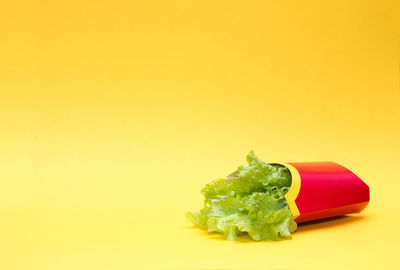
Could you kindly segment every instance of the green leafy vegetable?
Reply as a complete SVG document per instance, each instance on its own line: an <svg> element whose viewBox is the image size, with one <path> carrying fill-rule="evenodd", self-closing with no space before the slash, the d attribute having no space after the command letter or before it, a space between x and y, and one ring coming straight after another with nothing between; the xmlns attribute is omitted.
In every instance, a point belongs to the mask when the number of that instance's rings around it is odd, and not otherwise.
<svg viewBox="0 0 400 270"><path fill-rule="evenodd" d="M267 164L256 157L252 150L247 156L248 166L240 166L230 179L221 178L213 181L207 184L201 191L205 199L203 208L198 212L186 212L186 215L193 224L211 232L218 232L224 235L225 239L230 240L234 240L242 233L248 233L252 239L259 241L263 240L266 241L278 240L284 238L291 238L291 232L296 230L297 226L284 196L288 191L291 184L291 175L289 171L286 167L275 164Z"/></svg>

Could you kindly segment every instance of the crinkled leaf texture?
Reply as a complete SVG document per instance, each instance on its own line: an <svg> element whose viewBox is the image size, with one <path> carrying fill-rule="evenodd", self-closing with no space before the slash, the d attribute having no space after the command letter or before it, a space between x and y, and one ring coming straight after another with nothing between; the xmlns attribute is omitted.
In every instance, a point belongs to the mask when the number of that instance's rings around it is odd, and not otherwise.
<svg viewBox="0 0 400 270"><path fill-rule="evenodd" d="M234 178L228 179L223 178L215 180L206 185L201 191L205 199L203 208L198 212L186 212L186 215L193 224L211 232L219 232L228 240L234 240L242 233L247 233L253 239L257 241L272 241L279 240L283 238L291 238L291 233L296 230L297 225L284 197L288 190L291 184L291 176L289 170L281 165L269 164L265 163L254 155L252 150L247 156L248 166L240 166L236 172Z"/></svg>

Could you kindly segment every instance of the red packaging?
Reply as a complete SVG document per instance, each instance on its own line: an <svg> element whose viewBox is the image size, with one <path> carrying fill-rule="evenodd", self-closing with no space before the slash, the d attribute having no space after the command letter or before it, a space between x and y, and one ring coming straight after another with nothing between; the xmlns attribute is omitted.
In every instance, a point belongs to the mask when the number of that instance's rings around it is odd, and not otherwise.
<svg viewBox="0 0 400 270"><path fill-rule="evenodd" d="M292 183L290 188L285 197L297 223L303 222L341 215L360 212L365 208L369 201L369 188L361 179L348 169L334 162L295 162L293 163L278 163L288 168L292 176Z"/></svg>

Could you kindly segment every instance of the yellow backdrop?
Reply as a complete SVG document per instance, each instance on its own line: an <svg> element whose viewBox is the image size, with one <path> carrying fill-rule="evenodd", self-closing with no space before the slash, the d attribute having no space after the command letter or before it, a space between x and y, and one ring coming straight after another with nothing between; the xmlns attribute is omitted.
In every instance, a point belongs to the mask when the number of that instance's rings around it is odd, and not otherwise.
<svg viewBox="0 0 400 270"><path fill-rule="evenodd" d="M394 269L400 267L398 252L400 212L399 203L400 174L398 168L400 149L400 94L399 79L400 1L178 1L2 1L0 14L0 269L147 269L151 270L238 269ZM209 181L228 174L245 161L245 155L251 150L266 161L336 161L353 170L371 187L371 203L363 213L349 217L301 226L290 241L270 242L253 242L243 237L239 242L224 241L218 236L191 227L182 212L201 208L201 187Z"/></svg>

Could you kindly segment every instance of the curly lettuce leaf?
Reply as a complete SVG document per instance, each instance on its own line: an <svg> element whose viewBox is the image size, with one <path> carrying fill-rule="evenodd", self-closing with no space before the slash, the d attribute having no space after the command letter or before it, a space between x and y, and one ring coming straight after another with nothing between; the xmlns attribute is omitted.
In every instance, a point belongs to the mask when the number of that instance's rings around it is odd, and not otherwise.
<svg viewBox="0 0 400 270"><path fill-rule="evenodd" d="M205 199L203 208L198 212L186 212L186 215L192 223L211 232L215 231L221 233L228 240L235 240L237 236L243 233L248 233L251 238L257 241L271 241L291 237L291 233L296 230L297 226L293 219L293 216L284 197L288 190L291 184L291 175L287 168L279 165L267 164L256 157L252 151L247 156L248 166L240 166L237 170L234 178L228 179L223 178L212 181L202 189L202 193Z"/></svg>

